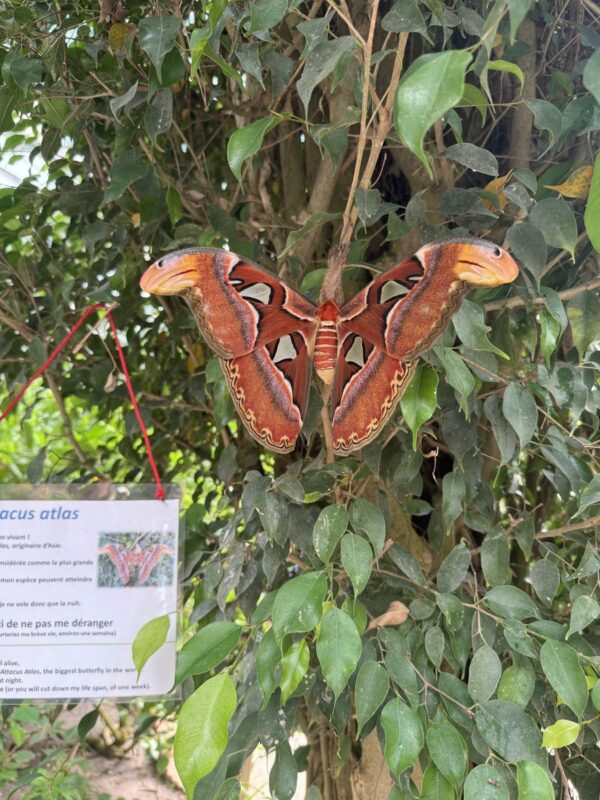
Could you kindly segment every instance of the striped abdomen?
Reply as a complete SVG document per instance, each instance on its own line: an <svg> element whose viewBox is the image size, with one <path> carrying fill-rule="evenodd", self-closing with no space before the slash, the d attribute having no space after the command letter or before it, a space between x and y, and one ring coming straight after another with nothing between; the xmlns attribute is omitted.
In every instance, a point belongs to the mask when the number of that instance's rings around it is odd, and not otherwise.
<svg viewBox="0 0 600 800"><path fill-rule="evenodd" d="M330 300L322 304L316 311L320 321L315 343L314 356L314 365L318 375L327 384L332 384L338 349L337 319L339 315L339 308L336 303Z"/></svg>

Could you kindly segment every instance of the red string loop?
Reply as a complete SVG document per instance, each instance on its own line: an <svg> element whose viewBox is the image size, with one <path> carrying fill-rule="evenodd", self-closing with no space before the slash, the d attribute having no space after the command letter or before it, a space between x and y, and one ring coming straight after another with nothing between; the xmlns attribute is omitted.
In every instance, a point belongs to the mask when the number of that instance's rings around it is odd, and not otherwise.
<svg viewBox="0 0 600 800"><path fill-rule="evenodd" d="M155 498L162 501L166 496L166 491L162 483L154 457L146 426L139 409L123 350L119 340L117 328L111 310L102 303L96 303L87 308L80 318L64 338L55 348L44 362L27 381L20 391L0 414L0 421L7 417L13 410L33 382L44 373L70 341L89 316L95 311L105 309L106 313L114 339L122 371L128 392L142 436L150 465L157 487L155 494Z"/></svg>

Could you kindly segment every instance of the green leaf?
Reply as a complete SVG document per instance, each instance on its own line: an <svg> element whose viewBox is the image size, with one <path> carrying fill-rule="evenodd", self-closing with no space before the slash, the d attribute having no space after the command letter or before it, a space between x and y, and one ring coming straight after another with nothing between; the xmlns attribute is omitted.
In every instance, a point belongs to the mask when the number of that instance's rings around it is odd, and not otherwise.
<svg viewBox="0 0 600 800"><path fill-rule="evenodd" d="M517 438L512 428L502 412L502 402L501 398L495 395L491 395L484 401L484 411L487 418L491 423L494 436L500 450L501 458L500 464L501 466L509 462L513 456L517 442Z"/></svg>
<svg viewBox="0 0 600 800"><path fill-rule="evenodd" d="M136 80L128 90L122 95L112 98L109 102L110 109L117 120L119 119L119 112L129 104L134 98L138 89L138 85L139 81Z"/></svg>
<svg viewBox="0 0 600 800"><path fill-rule="evenodd" d="M386 527L385 520L380 510L370 502L362 498L358 498L353 503L351 507L351 521L353 529L358 533L366 534L373 546L376 556L379 556L383 549L385 543Z"/></svg>
<svg viewBox="0 0 600 800"><path fill-rule="evenodd" d="M532 567L530 576L532 585L537 595L545 605L550 606L555 596L560 584L560 574L558 568L554 562L548 559L544 559L536 562Z"/></svg>
<svg viewBox="0 0 600 800"><path fill-rule="evenodd" d="M317 85L331 74L340 62L343 56L350 55L356 47L356 42L353 36L341 36L335 39L322 42L317 45L308 56L301 76L296 85L297 92L304 106L306 115L308 115L309 103L313 92Z"/></svg>
<svg viewBox="0 0 600 800"><path fill-rule="evenodd" d="M503 358L509 358L506 354L491 343L487 337L487 334L491 329L485 324L483 310L480 306L468 300L463 300L462 304L453 318L453 325L457 333L464 345L473 350L480 350L492 352Z"/></svg>
<svg viewBox="0 0 600 800"><path fill-rule="evenodd" d="M261 640L257 649L256 660L257 680L263 696L263 707L266 705L276 687L275 670L281 659L281 652L272 628L270 628L265 634Z"/></svg>
<svg viewBox="0 0 600 800"><path fill-rule="evenodd" d="M13 95L13 92L7 87L0 87L0 133L12 130L13 126L12 112L16 103L16 99Z"/></svg>
<svg viewBox="0 0 600 800"><path fill-rule="evenodd" d="M463 475L456 469L454 471L445 475L442 482L443 497L442 498L442 507L444 522L447 530L449 529L454 521L459 517L463 509L463 502L466 489Z"/></svg>
<svg viewBox="0 0 600 800"><path fill-rule="evenodd" d="M460 102L460 106L472 106L477 108L481 116L483 125L486 123L488 103L486 96L479 88L474 85L469 83L465 83L463 94Z"/></svg>
<svg viewBox="0 0 600 800"><path fill-rule="evenodd" d="M540 656L542 668L551 686L571 710L581 719L588 699L588 689L585 676L576 651L567 644L549 639L542 645Z"/></svg>
<svg viewBox="0 0 600 800"><path fill-rule="evenodd" d="M539 617L539 611L537 606L533 599L519 588L507 585L502 585L491 589L487 594L484 599L491 611L505 618L512 618L520 620L533 617L535 618Z"/></svg>
<svg viewBox="0 0 600 800"><path fill-rule="evenodd" d="M427 33L427 28L425 21L416 1L417 0L397 0L388 13L381 19L381 26L383 30L395 33L406 32L417 32L424 36L428 41L431 41Z"/></svg>
<svg viewBox="0 0 600 800"><path fill-rule="evenodd" d="M422 724L417 713L402 701L397 698L388 702L383 709L380 716L380 722L385 735L385 743L384 754L386 763L394 776L399 777L404 770L414 765L424 745L424 736Z"/></svg>
<svg viewBox="0 0 600 800"><path fill-rule="evenodd" d="M466 50L450 50L444 52L427 54L416 59L401 79L396 92L394 107L394 125L401 140L423 163L430 177L433 178L430 156L424 151L424 138L429 128L451 108L460 103L464 91L465 73L472 57Z"/></svg>
<svg viewBox="0 0 600 800"><path fill-rule="evenodd" d="M282 658L281 663L281 676L280 680L282 704L285 704L289 698L294 692L307 671L309 664L310 655L308 646L305 640L302 639L295 642L287 649Z"/></svg>
<svg viewBox="0 0 600 800"><path fill-rule="evenodd" d="M517 32L521 24L525 18L531 4L531 0L507 0L507 4L509 9L510 29L510 42L512 45L515 41Z"/></svg>
<svg viewBox="0 0 600 800"><path fill-rule="evenodd" d="M362 650L361 640L353 620L344 612L337 608L332 608L322 619L316 649L318 658L326 681L333 691L335 696L339 696L345 687L359 660Z"/></svg>
<svg viewBox="0 0 600 800"><path fill-rule="evenodd" d="M169 216L172 225L174 226L183 218L183 208L180 194L175 187L170 185L167 190L167 204Z"/></svg>
<svg viewBox="0 0 600 800"><path fill-rule="evenodd" d="M420 797L420 800L455 800L455 793L451 783L446 779L442 773L431 764L429 764L423 774Z"/></svg>
<svg viewBox="0 0 600 800"><path fill-rule="evenodd" d="M571 205L561 197L556 198L546 198L536 203L531 210L529 216L529 221L541 231L548 245L555 248L566 250L574 260L574 254L577 238L577 223Z"/></svg>
<svg viewBox="0 0 600 800"><path fill-rule="evenodd" d="M271 796L274 800L292 800L296 790L298 769L297 764L288 741L284 741L276 746L276 756L275 761L269 775L269 788Z"/></svg>
<svg viewBox="0 0 600 800"><path fill-rule="evenodd" d="M562 130L562 115L558 108L548 101L537 99L533 100L525 101L525 105L533 112L535 126L538 130L547 131L549 135L548 147L544 151L539 157L540 159L558 140Z"/></svg>
<svg viewBox="0 0 600 800"><path fill-rule="evenodd" d="M523 709L526 708L533 694L535 686L535 672L529 660L523 658L509 667L503 672L498 686L497 699L508 701ZM518 658L517 654L512 658Z"/></svg>
<svg viewBox="0 0 600 800"><path fill-rule="evenodd" d="M527 269L533 276L538 286L547 262L547 245L543 234L539 229L529 222L525 221L511 226L508 231L507 238L511 251L514 255Z"/></svg>
<svg viewBox="0 0 600 800"><path fill-rule="evenodd" d="M596 156L591 184L586 204L584 215L584 223L586 231L592 245L597 252L600 252L600 156ZM600 49L595 54L598 65L598 70L600 73ZM599 82L599 95L600 93L600 79Z"/></svg>
<svg viewBox="0 0 600 800"><path fill-rule="evenodd" d="M496 158L493 154L486 150L470 143L460 143L452 145L444 150L440 155L456 162L464 166L473 171L488 175L498 176L498 163Z"/></svg>
<svg viewBox="0 0 600 800"><path fill-rule="evenodd" d="M307 572L290 580L279 589L274 601L272 617L273 631L279 643L286 634L296 632L305 632L313 630L321 619L323 602L327 588L327 581L325 575L320 572Z"/></svg>
<svg viewBox="0 0 600 800"><path fill-rule="evenodd" d="M368 583L371 574L373 553L369 544L360 536L349 533L343 536L341 544L341 559L342 565L349 577L353 587L355 596L357 596L364 590Z"/></svg>
<svg viewBox="0 0 600 800"><path fill-rule="evenodd" d="M308 233L326 223L341 218L341 212L318 212L311 215L301 228L291 232L287 237L286 244L283 251L279 254L279 258L284 258L293 248L296 243L304 238Z"/></svg>
<svg viewBox="0 0 600 800"><path fill-rule="evenodd" d="M505 417L517 434L522 449L531 441L537 427L537 408L533 396L524 388L516 383L511 383L504 392L502 409Z"/></svg>
<svg viewBox="0 0 600 800"><path fill-rule="evenodd" d="M420 428L433 414L437 406L437 396L438 376L434 369L426 364L420 364L417 368L411 382L401 398L400 403L403 416L412 433L413 450L417 450L417 434Z"/></svg>
<svg viewBox="0 0 600 800"><path fill-rule="evenodd" d="M137 679L139 680L140 674L144 666L152 655L162 647L166 640L170 625L170 621L168 615L163 615L149 621L138 631L132 644L132 655L134 664L137 671Z"/></svg>
<svg viewBox="0 0 600 800"><path fill-rule="evenodd" d="M321 511L314 525L312 536L315 550L320 559L326 564L330 561L340 539L348 527L349 516L345 507L340 505L328 506Z"/></svg>
<svg viewBox="0 0 600 800"><path fill-rule="evenodd" d="M161 71L163 61L167 53L175 46L176 38L181 26L181 21L177 16L166 16L146 17L139 22L139 38L140 46L148 55L156 70L159 82L162 78Z"/></svg>
<svg viewBox="0 0 600 800"><path fill-rule="evenodd" d="M443 631L439 626L435 625L427 630L424 637L425 650L430 660L438 670L440 668L443 658L445 643L445 639Z"/></svg>
<svg viewBox="0 0 600 800"><path fill-rule="evenodd" d="M205 682L185 701L180 710L174 744L174 761L180 778L184 786L188 800L192 800L195 786L200 779L212 771L224 751L228 741L228 725L236 707L237 699L235 687L230 674L222 673Z"/></svg>
<svg viewBox="0 0 600 800"><path fill-rule="evenodd" d="M428 750L435 765L445 778L458 790L462 784L467 770L469 758L467 745L463 737L455 727L447 721L434 723L429 726L426 737Z"/></svg>
<svg viewBox="0 0 600 800"><path fill-rule="evenodd" d="M543 757L541 746L541 735L534 719L512 703L498 700L490 700L479 705L476 712L476 723L479 733L495 752L508 762L515 764L524 758L534 761L541 761Z"/></svg>
<svg viewBox="0 0 600 800"><path fill-rule="evenodd" d="M86 744L86 740L87 734L94 728L99 717L99 708L95 707L81 718L77 726L77 733L79 741L83 748Z"/></svg>
<svg viewBox="0 0 600 800"><path fill-rule="evenodd" d="M494 649L484 644L474 653L469 670L468 688L471 696L475 702L480 703L490 699L496 690L501 676L502 670L500 659Z"/></svg>
<svg viewBox="0 0 600 800"><path fill-rule="evenodd" d="M288 0L258 0L250 5L250 25L248 30L248 34L260 31L265 31L277 25L282 20L286 13L288 4Z"/></svg>
<svg viewBox="0 0 600 800"><path fill-rule="evenodd" d="M596 102L600 104L600 49L596 49L593 55L587 61L584 68L582 77L584 86L592 94L596 101Z"/></svg>
<svg viewBox="0 0 600 800"><path fill-rule="evenodd" d="M232 622L218 621L210 624L202 628L190 639L185 644L178 655L175 683L179 684L188 676L202 674L209 671L219 664L238 644L242 630L241 626Z"/></svg>
<svg viewBox="0 0 600 800"><path fill-rule="evenodd" d="M446 556L439 569L437 577L437 584L440 591L446 593L454 592L462 583L466 577L471 561L471 555L463 542L454 547L452 551Z"/></svg>
<svg viewBox="0 0 600 800"><path fill-rule="evenodd" d="M433 350L439 359L445 371L445 379L457 392L459 396L459 404L467 419L469 415L469 411L467 399L475 389L476 385L474 376L461 357L457 352L450 348L446 347L437 347Z"/></svg>
<svg viewBox="0 0 600 800"><path fill-rule="evenodd" d="M270 116L255 121L248 125L235 131L229 139L227 147L227 161L238 182L242 182L241 170L245 161L253 156L260 150L265 135L280 122L280 118Z"/></svg>
<svg viewBox="0 0 600 800"><path fill-rule="evenodd" d="M158 148L157 139L158 136L167 132L170 128L172 123L173 101L173 96L170 88L164 88L157 91L146 109L144 117L144 125L149 136L154 146Z"/></svg>
<svg viewBox="0 0 600 800"><path fill-rule="evenodd" d="M108 203L117 199L125 192L127 188L137 181L147 176L150 171L150 165L142 159L141 153L136 150L126 151L114 161L111 170L111 181L110 186L105 190L104 203Z"/></svg>
<svg viewBox="0 0 600 800"><path fill-rule="evenodd" d="M574 343L582 360L584 359L588 346L600 338L600 298L593 292L586 292L580 294L568 303L567 311Z"/></svg>
<svg viewBox="0 0 600 800"><path fill-rule="evenodd" d="M503 531L494 531L486 536L481 547L481 564L485 579L490 586L495 586L510 582L511 578L510 559L510 550L506 536Z"/></svg>
<svg viewBox="0 0 600 800"><path fill-rule="evenodd" d="M574 633L578 632L584 629L600 616L600 605L593 596L584 594L577 597L572 607L569 629L567 635L567 639Z"/></svg>
<svg viewBox="0 0 600 800"><path fill-rule="evenodd" d="M522 760L517 765L518 800L555 800L555 792L551 781L546 771L540 765L528 760Z"/></svg>
<svg viewBox="0 0 600 800"><path fill-rule="evenodd" d="M567 746L575 742L582 727L578 723L565 719L559 719L553 724L543 730L542 746L548 749L553 749Z"/></svg>
<svg viewBox="0 0 600 800"><path fill-rule="evenodd" d="M506 779L498 770L488 764L480 764L470 771L465 781L463 789L464 796L464 800L509 800L510 797Z"/></svg>
<svg viewBox="0 0 600 800"><path fill-rule="evenodd" d="M356 678L355 691L355 697L357 724L357 740L365 723L374 715L386 698L389 690L389 675L383 666L374 661L366 661L361 667Z"/></svg>
<svg viewBox="0 0 600 800"><path fill-rule="evenodd" d="M389 555L401 571L405 575L416 584L422 586L428 586L419 564L411 553L405 548L400 545L394 544L388 551Z"/></svg>
<svg viewBox="0 0 600 800"><path fill-rule="evenodd" d="M12 58L9 56L4 62L2 69L3 76L12 78L20 89L25 93L31 84L41 82L42 78L42 60L25 56L19 56Z"/></svg>
<svg viewBox="0 0 600 800"><path fill-rule="evenodd" d="M487 62L487 70L492 70L504 72L507 72L514 75L519 80L521 91L523 87L525 79L523 72L520 67L513 63L502 59L492 60Z"/></svg>
<svg viewBox="0 0 600 800"><path fill-rule="evenodd" d="M598 474L585 486L581 492L579 499L578 515L590 507L600 502L600 474Z"/></svg>

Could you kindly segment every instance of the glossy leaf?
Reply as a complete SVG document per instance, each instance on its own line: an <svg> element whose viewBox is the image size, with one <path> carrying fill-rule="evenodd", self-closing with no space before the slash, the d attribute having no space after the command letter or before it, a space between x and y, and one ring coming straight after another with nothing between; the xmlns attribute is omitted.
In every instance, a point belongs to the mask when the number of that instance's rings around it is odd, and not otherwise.
<svg viewBox="0 0 600 800"><path fill-rule="evenodd" d="M296 632L305 632L313 630L321 619L323 602L327 588L326 576L318 572L308 572L294 578L286 583L278 590L273 606L272 620L274 634L279 642L285 634Z"/></svg>
<svg viewBox="0 0 600 800"><path fill-rule="evenodd" d="M571 708L578 718L582 717L588 698L588 690L584 673L575 650L567 644L549 639L542 646L540 653L541 665L548 681L559 697Z"/></svg>
<svg viewBox="0 0 600 800"><path fill-rule="evenodd" d="M155 68L160 81L163 61L167 53L175 46L176 38L181 26L181 21L178 17L162 15L164 16L145 17L139 24L139 40L141 48L146 52Z"/></svg>
<svg viewBox="0 0 600 800"><path fill-rule="evenodd" d="M515 764L524 758L534 761L542 760L541 735L534 719L512 703L499 700L489 700L478 707L476 713L476 723L479 733L495 752L508 762Z"/></svg>
<svg viewBox="0 0 600 800"><path fill-rule="evenodd" d="M333 691L337 698L346 685L359 660L362 649L361 640L353 620L344 612L337 608L333 608L325 614L321 623L316 649L318 658L326 681Z"/></svg>
<svg viewBox="0 0 600 800"><path fill-rule="evenodd" d="M597 156L594 164L593 173L584 215L584 222L586 231L593 246L596 251L600 253L600 156ZM600 62L597 50L596 55L596 60Z"/></svg>
<svg viewBox="0 0 600 800"><path fill-rule="evenodd" d="M357 498L351 506L351 521L353 529L358 533L363 533L370 540L375 552L375 556L379 556L385 544L386 528L385 520L381 511L374 504L363 498Z"/></svg>
<svg viewBox="0 0 600 800"><path fill-rule="evenodd" d="M281 676L280 680L282 703L285 704L290 696L294 693L307 671L309 663L310 655L308 646L305 640L302 639L293 643L285 652L281 660Z"/></svg>
<svg viewBox="0 0 600 800"><path fill-rule="evenodd" d="M313 543L317 554L322 561L327 564L330 560L335 550L340 539L348 527L349 516L347 511L344 506L338 505L336 506L328 506L321 511L313 529Z"/></svg>
<svg viewBox="0 0 600 800"><path fill-rule="evenodd" d="M384 752L385 760L391 772L398 778L405 769L414 765L423 747L425 739L421 722L417 713L397 697L389 702L384 706L379 719L385 735L385 745Z"/></svg>
<svg viewBox="0 0 600 800"><path fill-rule="evenodd" d="M467 745L463 737L455 727L448 722L433 723L428 727L426 736L427 746L431 757L436 767L452 785L455 789L459 789L464 779L467 769L469 758Z"/></svg>
<svg viewBox="0 0 600 800"><path fill-rule="evenodd" d="M437 583L438 587L441 592L453 592L460 586L465 579L469 568L471 564L471 554L465 545L461 543L455 546L450 553L446 556L439 569L437 577Z"/></svg>
<svg viewBox="0 0 600 800"><path fill-rule="evenodd" d="M237 699L235 687L230 674L222 673L205 682L185 701L180 710L174 744L174 759L177 770L186 792L188 800L192 800L196 783L215 767L228 742L228 725L236 707Z"/></svg>
<svg viewBox="0 0 600 800"><path fill-rule="evenodd" d="M377 712L387 696L389 689L389 676L384 667L374 661L366 661L359 670L355 686L355 695L357 726L357 739L366 722Z"/></svg>
<svg viewBox="0 0 600 800"><path fill-rule="evenodd" d="M175 684L181 683L188 676L202 674L209 671L219 664L236 646L239 641L242 630L241 626L231 622L220 621L212 623L201 629L190 639L186 643L178 654Z"/></svg>
<svg viewBox="0 0 600 800"><path fill-rule="evenodd" d="M137 679L139 680L140 674L144 666L153 654L159 650L165 642L170 628L170 621L168 615L164 615L151 620L144 625L142 627L136 635L132 645L132 653L133 661L137 671Z"/></svg>
<svg viewBox="0 0 600 800"><path fill-rule="evenodd" d="M582 727L578 723L565 719L560 719L543 730L542 746L548 749L553 749L567 746L575 742Z"/></svg>
<svg viewBox="0 0 600 800"><path fill-rule="evenodd" d="M566 250L573 259L577 237L577 226L572 207L562 198L547 198L540 201L533 206L529 216L530 222L540 230L549 246Z"/></svg>
<svg viewBox="0 0 600 800"><path fill-rule="evenodd" d="M338 38L320 43L311 52L306 62L301 76L296 85L298 93L307 114L310 100L317 85L331 74L343 57L348 57L356 47L356 42L353 36L339 36Z"/></svg>
<svg viewBox="0 0 600 800"><path fill-rule="evenodd" d="M474 701L479 703L490 699L495 692L502 673L502 668L500 659L494 649L485 645L476 650L470 663L468 686L469 692Z"/></svg>
<svg viewBox="0 0 600 800"><path fill-rule="evenodd" d="M467 51L456 50L425 55L417 58L401 79L396 93L394 109L394 125L401 140L422 162L430 176L433 176L430 160L424 148L424 137L431 126L445 113L460 102L464 91L465 72L472 58Z"/></svg>
<svg viewBox="0 0 600 800"><path fill-rule="evenodd" d="M503 414L517 434L522 449L530 442L537 427L537 410L535 400L529 392L518 384L512 382L504 392L503 401Z"/></svg>
<svg viewBox="0 0 600 800"><path fill-rule="evenodd" d="M555 800L555 795L552 783L547 773L542 767L535 763L527 760L518 762L517 767L518 800Z"/></svg>
<svg viewBox="0 0 600 800"><path fill-rule="evenodd" d="M481 764L474 767L468 774L463 787L464 796L464 800L509 800L510 797L506 779L499 771L489 764Z"/></svg>
<svg viewBox="0 0 600 800"><path fill-rule="evenodd" d="M417 368L410 384L401 398L400 403L404 419L412 432L412 438L413 450L417 449L417 435L420 428L433 414L437 405L437 395L438 377L436 372L429 365L421 364Z"/></svg>
<svg viewBox="0 0 600 800"><path fill-rule="evenodd" d="M577 597L573 604L571 611L570 625L567 635L568 639L572 634L583 630L600 616L600 605L592 595L585 594Z"/></svg>
<svg viewBox="0 0 600 800"><path fill-rule="evenodd" d="M360 536L348 533L343 538L341 544L341 559L342 565L349 577L353 587L355 596L361 594L367 585L371 574L373 553L369 544Z"/></svg>
<svg viewBox="0 0 600 800"><path fill-rule="evenodd" d="M237 180L241 183L242 179L241 171L244 162L257 153L261 148L265 135L279 123L279 118L269 116L253 122L246 126L235 131L229 139L227 147L227 160L230 167Z"/></svg>

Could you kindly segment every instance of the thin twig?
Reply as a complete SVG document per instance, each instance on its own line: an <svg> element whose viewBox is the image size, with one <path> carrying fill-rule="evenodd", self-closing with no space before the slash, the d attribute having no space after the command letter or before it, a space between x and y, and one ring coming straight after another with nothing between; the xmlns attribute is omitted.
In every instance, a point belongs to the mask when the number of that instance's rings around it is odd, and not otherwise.
<svg viewBox="0 0 600 800"><path fill-rule="evenodd" d="M511 308L526 306L531 304L540 306L544 305L545 301L543 297L539 296L532 299L517 297L507 298L503 300L493 301L486 303L484 307L486 311L490 311ZM569 300L585 292L600 288L600 278L597 278L587 283L558 292L558 296L563 300Z"/></svg>

